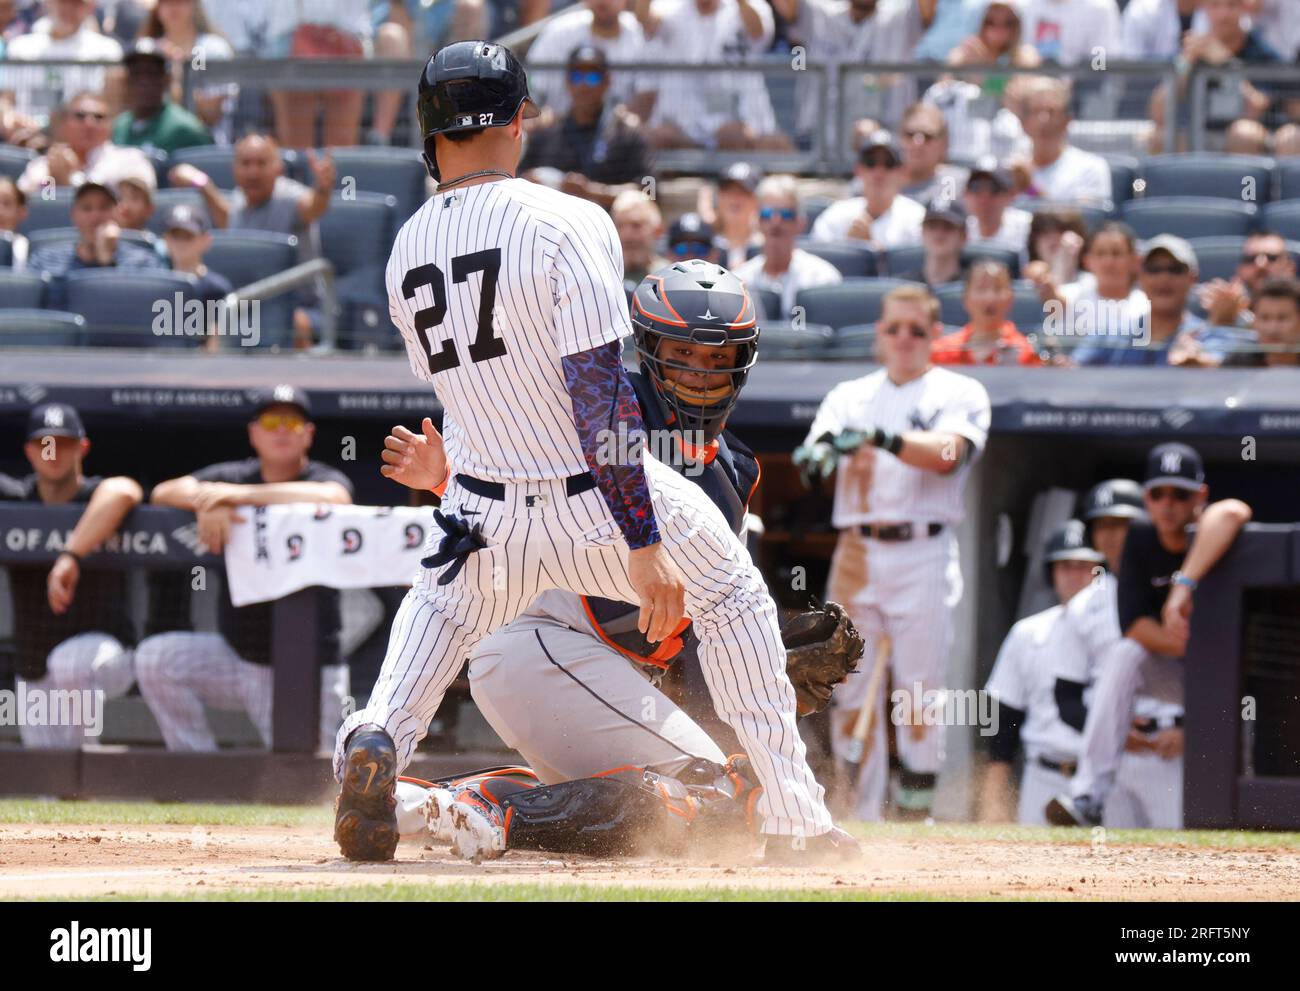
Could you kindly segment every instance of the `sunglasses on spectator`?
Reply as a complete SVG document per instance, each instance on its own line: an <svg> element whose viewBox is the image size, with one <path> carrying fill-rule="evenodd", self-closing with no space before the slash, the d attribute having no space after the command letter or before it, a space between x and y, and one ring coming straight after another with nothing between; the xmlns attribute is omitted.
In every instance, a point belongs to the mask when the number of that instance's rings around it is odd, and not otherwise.
<svg viewBox="0 0 1300 991"><path fill-rule="evenodd" d="M891 156L885 155L881 156L870 156L862 161L863 167L869 170L881 168L891 170L897 167L897 164Z"/></svg>
<svg viewBox="0 0 1300 991"><path fill-rule="evenodd" d="M929 336L929 331L926 327L916 324L891 324L884 327L882 331L887 336L896 336L906 331L913 339L923 339Z"/></svg>
<svg viewBox="0 0 1300 991"><path fill-rule="evenodd" d="M1159 502L1167 499L1171 499L1177 502L1188 502L1194 494L1191 490L1174 487L1156 487L1149 490L1148 495L1153 502Z"/></svg>
<svg viewBox="0 0 1300 991"><path fill-rule="evenodd" d="M571 85L593 87L598 86L605 80L606 74L603 70L592 69L594 70L570 70L568 76Z"/></svg>
<svg viewBox="0 0 1300 991"><path fill-rule="evenodd" d="M297 414L291 413L284 413L264 412L257 417L255 422L262 428L268 431L275 431L282 428L295 433L301 432L305 428L306 422L304 418Z"/></svg>
<svg viewBox="0 0 1300 991"><path fill-rule="evenodd" d="M1242 264L1258 264L1261 257L1268 264L1276 263L1284 257L1284 252L1262 252L1248 253L1244 252L1241 257Z"/></svg>
<svg viewBox="0 0 1300 991"><path fill-rule="evenodd" d="M1183 264L1169 263L1144 263L1142 267L1143 272L1150 275L1171 275L1180 276L1188 274L1190 270L1188 266Z"/></svg>
<svg viewBox="0 0 1300 991"><path fill-rule="evenodd" d="M698 241L684 241L671 246L671 249L676 256L681 257L694 254L706 255L713 249L710 243Z"/></svg>
<svg viewBox="0 0 1300 991"><path fill-rule="evenodd" d="M762 207L759 212L759 216L761 220L770 220L777 217L785 221L792 221L796 219L798 215L796 210L785 208L779 209L768 207Z"/></svg>
<svg viewBox="0 0 1300 991"><path fill-rule="evenodd" d="M74 118L82 122L90 120L97 122L102 122L108 119L107 113L101 112L80 110L73 113Z"/></svg>

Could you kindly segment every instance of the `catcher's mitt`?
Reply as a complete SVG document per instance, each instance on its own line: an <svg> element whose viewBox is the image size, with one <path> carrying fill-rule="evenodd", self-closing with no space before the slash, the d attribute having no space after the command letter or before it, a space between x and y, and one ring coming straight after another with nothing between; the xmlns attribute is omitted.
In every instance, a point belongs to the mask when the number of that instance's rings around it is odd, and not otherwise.
<svg viewBox="0 0 1300 991"><path fill-rule="evenodd" d="M814 599L809 610L792 617L782 629L782 639L787 652L787 673L796 691L800 715L823 710L828 705L834 687L845 679L847 674L855 670L864 650L864 641L841 606L832 601L820 606Z"/></svg>

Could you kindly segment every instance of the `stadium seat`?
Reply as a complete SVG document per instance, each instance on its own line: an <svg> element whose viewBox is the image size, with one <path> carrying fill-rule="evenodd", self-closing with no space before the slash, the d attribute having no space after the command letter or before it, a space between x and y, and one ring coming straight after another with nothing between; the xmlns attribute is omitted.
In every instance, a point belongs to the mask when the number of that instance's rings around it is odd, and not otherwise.
<svg viewBox="0 0 1300 991"><path fill-rule="evenodd" d="M54 199L47 199L42 195L27 197L27 217L18 228L18 233L27 234L39 230L72 226L70 211L75 190L69 187L56 187Z"/></svg>
<svg viewBox="0 0 1300 991"><path fill-rule="evenodd" d="M139 347L191 347L197 345L202 338L177 334L155 334L154 326L159 317L154 305L160 300L173 304L179 292L182 305L194 297L195 277L176 272L105 269L88 269L69 273L66 277L67 309L84 317L86 321L86 343L102 346ZM175 330L179 322L167 322L168 329ZM184 314L175 314L177 321Z"/></svg>
<svg viewBox="0 0 1300 991"><path fill-rule="evenodd" d="M807 229L810 230L822 212L836 200L832 197L820 196L814 196L806 199L801 203L806 219Z"/></svg>
<svg viewBox="0 0 1300 991"><path fill-rule="evenodd" d="M1023 201L1015 204L1022 209L1026 209L1033 213L1049 210L1074 210L1080 214L1088 230L1094 230L1103 222L1115 216L1115 211L1103 206L1080 205L1047 201Z"/></svg>
<svg viewBox="0 0 1300 991"><path fill-rule="evenodd" d="M384 283L384 272L391 247L397 201L393 195L361 192L347 199L336 193L332 198L330 207L318 222L323 254L334 265L341 313L339 335L341 345L371 345L393 348L400 347L401 343L387 316L387 292Z"/></svg>
<svg viewBox="0 0 1300 991"><path fill-rule="evenodd" d="M799 290L795 305L803 307L804 313L810 323L827 325L837 329L851 325L874 322L879 318L884 295L894 288L909 284L901 280L889 278L867 278L863 279L848 279L839 284Z"/></svg>
<svg viewBox="0 0 1300 991"><path fill-rule="evenodd" d="M760 344L762 361L778 360L817 359L833 338L832 328L823 325L807 324L797 327L785 321L762 325Z"/></svg>
<svg viewBox="0 0 1300 991"><path fill-rule="evenodd" d="M898 278L902 273L921 269L924 258L924 251L921 245L917 244L886 249L884 253L883 267L888 276Z"/></svg>
<svg viewBox="0 0 1300 991"><path fill-rule="evenodd" d="M29 149L7 144L0 144L0 176L5 176L16 179L23 173L32 159L36 157L36 153Z"/></svg>
<svg viewBox="0 0 1300 991"><path fill-rule="evenodd" d="M294 266L299 261L298 240L295 236L253 230L214 230L212 234L213 244L203 260L208 268L226 277L236 290ZM261 344L284 343L291 335L294 304L294 293L290 292L259 300L258 315L263 336Z"/></svg>
<svg viewBox="0 0 1300 991"><path fill-rule="evenodd" d="M1012 280L1020 278L1020 252L987 244L967 245L963 250L963 259L967 266L977 261L989 260L1002 263L1009 270Z"/></svg>
<svg viewBox="0 0 1300 991"><path fill-rule="evenodd" d="M170 160L167 152L154 148L140 148L139 150L148 158L155 171L156 180L158 189L166 187L168 183L168 174L170 167Z"/></svg>
<svg viewBox="0 0 1300 991"><path fill-rule="evenodd" d="M0 310L0 347L11 346L74 347L83 343L85 320L77 314L43 309Z"/></svg>
<svg viewBox="0 0 1300 991"><path fill-rule="evenodd" d="M1300 240L1300 200L1265 203L1262 212L1261 228L1279 233L1288 240ZM1295 191L1300 196L1300 188Z"/></svg>
<svg viewBox="0 0 1300 991"><path fill-rule="evenodd" d="M1300 157L1289 157L1278 160L1276 170L1278 178L1277 193L1278 199L1282 201L1300 199Z"/></svg>
<svg viewBox="0 0 1300 991"><path fill-rule="evenodd" d="M1245 237L1202 237L1189 239L1198 261L1198 281L1203 282L1216 278L1231 279L1239 263L1242 249L1246 241Z"/></svg>
<svg viewBox="0 0 1300 991"><path fill-rule="evenodd" d="M13 233L8 231L0 231L0 267L7 267L12 265L13 253Z"/></svg>
<svg viewBox="0 0 1300 991"><path fill-rule="evenodd" d="M771 289L750 287L749 291L757 305L763 320L781 321L787 318L788 314L783 313L781 294ZM766 331L766 322L762 326Z"/></svg>
<svg viewBox="0 0 1300 991"><path fill-rule="evenodd" d="M964 283L952 283L939 287L935 293L940 305L940 319L943 323L959 327L964 326L968 319L963 303Z"/></svg>
<svg viewBox="0 0 1300 991"><path fill-rule="evenodd" d="M1044 316L1042 302L1033 284L1026 281L1015 281L1013 287L1014 299L1009 319L1023 333L1040 333ZM940 287L935 293L940 305L940 321L959 329L970 321L963 303L964 284L953 283Z"/></svg>
<svg viewBox="0 0 1300 991"><path fill-rule="evenodd" d="M1245 236L1256 226L1258 210L1255 204L1212 197L1177 196L1145 197L1127 202L1121 208L1122 219L1132 227L1139 238L1146 239L1165 233L1187 238L1203 236Z"/></svg>
<svg viewBox="0 0 1300 991"><path fill-rule="evenodd" d="M1134 197L1134 183L1139 173L1140 164L1137 158L1125 155L1107 154L1102 156L1106 161L1110 169L1112 185L1112 203L1117 207Z"/></svg>
<svg viewBox="0 0 1300 991"><path fill-rule="evenodd" d="M340 183L344 183L346 177L355 177L357 191L387 194L396 197L397 217L404 222L426 199L428 174L419 152L409 148L373 146L330 149Z"/></svg>
<svg viewBox="0 0 1300 991"><path fill-rule="evenodd" d="M50 281L49 277L41 273L29 271L14 271L8 268L0 269L0 309L40 309L43 305Z"/></svg>
<svg viewBox="0 0 1300 991"><path fill-rule="evenodd" d="M1212 197L1237 201L1261 202L1270 198L1275 164L1271 158L1253 156L1192 152L1149 156L1141 162L1144 197L1173 196L1193 196Z"/></svg>
<svg viewBox="0 0 1300 991"><path fill-rule="evenodd" d="M855 324L838 329L824 352L823 357L835 360L873 360L874 356L876 332L874 324Z"/></svg>
<svg viewBox="0 0 1300 991"><path fill-rule="evenodd" d="M876 254L870 247L860 242L847 241L829 242L819 242L803 238L798 241L797 246L808 253L831 263L845 278L860 277L871 277L878 275Z"/></svg>
<svg viewBox="0 0 1300 991"><path fill-rule="evenodd" d="M172 207L183 204L192 207L206 215L208 211L202 196L197 190L190 188L168 188L158 190L154 196L155 210L147 222L148 229L160 237L164 232L163 226Z"/></svg>
<svg viewBox="0 0 1300 991"><path fill-rule="evenodd" d="M233 173L234 146L205 145L181 149L172 153L169 160L169 167L182 163L192 164L208 175L223 190L235 189ZM298 154L291 149L281 149L281 155L285 176L302 181L302 172Z"/></svg>
<svg viewBox="0 0 1300 991"><path fill-rule="evenodd" d="M28 236L30 253L47 245L80 240L80 231L74 227L62 227L45 229L31 232ZM120 241L129 243L152 250L157 250L157 237L151 232L125 229L120 231Z"/></svg>

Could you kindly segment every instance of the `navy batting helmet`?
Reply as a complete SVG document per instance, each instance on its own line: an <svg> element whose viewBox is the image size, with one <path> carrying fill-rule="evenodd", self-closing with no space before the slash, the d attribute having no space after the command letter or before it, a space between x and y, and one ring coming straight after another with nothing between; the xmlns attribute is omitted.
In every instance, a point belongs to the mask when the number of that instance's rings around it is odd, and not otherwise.
<svg viewBox="0 0 1300 991"><path fill-rule="evenodd" d="M434 135L468 132L509 124L522 107L525 117L535 117L539 112L529 93L525 70L515 55L505 46L482 40L455 42L438 50L426 63L419 82L417 111L425 146L424 162L435 180L440 178L431 142Z"/></svg>
<svg viewBox="0 0 1300 991"><path fill-rule="evenodd" d="M1087 522L1103 517L1114 517L1130 519L1142 518L1146 516L1141 486L1136 481L1121 478L1107 480L1094 485L1084 497L1082 509L1082 519Z"/></svg>
<svg viewBox="0 0 1300 991"><path fill-rule="evenodd" d="M1081 520L1069 519L1060 524L1049 536L1045 544L1043 561L1045 570L1045 578L1048 584L1052 585L1052 565L1059 561L1082 561L1100 565L1105 565L1105 557L1089 544L1086 526Z"/></svg>
<svg viewBox="0 0 1300 991"><path fill-rule="evenodd" d="M642 371L651 379L662 402L668 423L674 428L702 434L704 442L712 441L720 434L757 357L759 332L755 307L743 283L727 269L699 258L672 264L646 276L634 291L631 307L635 346ZM712 371L730 376L727 384L712 389L688 385L681 376L700 371L659 352L665 340L720 347L737 345L735 363Z"/></svg>

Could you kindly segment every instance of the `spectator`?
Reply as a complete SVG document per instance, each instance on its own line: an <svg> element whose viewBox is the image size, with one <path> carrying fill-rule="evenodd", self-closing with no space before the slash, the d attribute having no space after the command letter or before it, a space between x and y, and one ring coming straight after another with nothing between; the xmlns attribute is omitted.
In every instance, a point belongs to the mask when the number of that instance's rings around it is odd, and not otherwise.
<svg viewBox="0 0 1300 991"><path fill-rule="evenodd" d="M699 258L714 263L719 263L720 253L713 228L696 213L690 212L682 215L670 226L668 236L668 252L670 261L682 261Z"/></svg>
<svg viewBox="0 0 1300 991"><path fill-rule="evenodd" d="M209 223L203 212L187 204L177 204L169 210L163 226L163 236L173 271L194 275L197 282L196 296L206 303L216 302L225 298L234 288L225 276L206 268L204 257L213 244Z"/></svg>
<svg viewBox="0 0 1300 991"><path fill-rule="evenodd" d="M1019 115L1020 100L1018 94L1024 90L1024 77L1014 77L1002 91L1001 104L990 118L990 98L978 82L948 76L941 79L924 92L922 102L936 107L943 113L949 134L949 155L961 160L971 160L991 155L1001 161L1028 154L1031 146L1025 134ZM989 83L994 77L985 76L982 82Z"/></svg>
<svg viewBox="0 0 1300 991"><path fill-rule="evenodd" d="M651 165L648 146L639 131L637 120L624 109L606 102L611 79L604 51L590 45L574 49L568 56L567 89L570 104L566 115L547 125L529 132L520 170L526 172L540 169L555 170L562 191L594 201L607 209L622 190L637 187L650 173Z"/></svg>
<svg viewBox="0 0 1300 991"><path fill-rule="evenodd" d="M1242 351L1225 354L1222 364L1232 366L1257 367L1288 367L1300 364L1300 285L1295 278L1271 278L1262 285L1256 298L1253 343L1264 350L1257 351Z"/></svg>
<svg viewBox="0 0 1300 991"><path fill-rule="evenodd" d="M413 59L417 50L413 41L415 26L411 13L426 14L444 28L456 23L454 30L469 32L456 35L457 40L484 37L485 31L472 29L472 23L482 23L484 10L481 0L455 0L439 3L422 3L418 0L379 0L372 5L372 16L375 22L373 54L376 59ZM373 93L373 110L370 129L365 136L365 144L389 146L406 93L400 89ZM426 45L422 40L419 48L421 52L432 52L443 46L441 28L438 42ZM461 13L470 13L471 21L465 21ZM406 8L409 1L412 11Z"/></svg>
<svg viewBox="0 0 1300 991"><path fill-rule="evenodd" d="M932 347L931 360L937 364L1015 364L1029 366L1041 365L1042 361L1029 340L1008 319L1015 301L1010 272L1004 264L990 260L980 260L972 264L966 275L963 302L969 321L962 329L939 338Z"/></svg>
<svg viewBox="0 0 1300 991"><path fill-rule="evenodd" d="M1022 68L1035 68L1042 62L1038 52L1032 45L1023 43L1021 12L1017 3L1010 0L992 0L986 4L977 32L967 38L949 54L946 60L952 66L976 66L1001 65ZM983 76L980 82L981 90L988 95L1002 97L1010 77L1002 74Z"/></svg>
<svg viewBox="0 0 1300 991"><path fill-rule="evenodd" d="M901 193L926 207L935 199L951 200L958 197L967 179L966 169L946 163L948 152L948 136L946 120L939 109L929 104L917 103L908 108L902 120L900 131L904 183Z"/></svg>
<svg viewBox="0 0 1300 991"><path fill-rule="evenodd" d="M158 43L150 39L140 39L124 57L127 74L127 109L116 118L111 137L116 145L158 149L169 154L184 148L212 144L212 137L200 121L190 112L167 99L167 62Z"/></svg>
<svg viewBox="0 0 1300 991"><path fill-rule="evenodd" d="M764 0L636 0L635 12L647 39L646 58L651 61L692 63L704 66L730 66L729 70L703 74L658 73L646 78L643 88L656 89L655 95L639 102L638 109L647 113L647 138L653 148L703 147L724 150L790 150L790 140L779 131L762 74L738 70L735 65L769 48L774 34L772 12Z"/></svg>
<svg viewBox="0 0 1300 991"><path fill-rule="evenodd" d="M267 21L266 57L277 59L361 59L371 41L372 27L368 0L314 0L310 3L288 3L281 1L270 5ZM363 93L355 88L318 91L304 90L274 91L269 93L274 113L276 137L282 147L300 149L316 146L317 123L320 119L323 146L353 146L358 143L363 106Z"/></svg>
<svg viewBox="0 0 1300 991"><path fill-rule="evenodd" d="M1130 0L1122 13L1121 22L1125 58L1137 61L1171 62L1181 53L1185 39L1193 29L1194 21L1204 22L1204 16L1196 17L1203 0Z"/></svg>
<svg viewBox="0 0 1300 991"><path fill-rule="evenodd" d="M264 0L218 0L210 3L206 10L214 32L219 34L229 42L237 56L246 57L263 55L267 40L269 4Z"/></svg>
<svg viewBox="0 0 1300 991"><path fill-rule="evenodd" d="M759 224L759 206L756 190L763 176L761 170L749 163L737 162L724 169L718 177L716 196L711 196L709 187L701 187L697 212L714 226L718 233L718 242L723 252L721 264L733 271L749 258L751 250L764 244Z"/></svg>
<svg viewBox="0 0 1300 991"><path fill-rule="evenodd" d="M1120 12L1115 0L1026 0L1023 13L1024 37L1027 43L1034 46L1043 60L1066 66L1089 62L1097 49L1110 53L1111 58L1121 58L1124 50L1122 41Z"/></svg>
<svg viewBox="0 0 1300 991"><path fill-rule="evenodd" d="M923 283L933 291L945 284L959 281L963 275L962 252L966 244L967 216L959 202L937 200L926 210L922 226L923 261L920 268L897 273L894 277L909 281Z"/></svg>
<svg viewBox="0 0 1300 991"><path fill-rule="evenodd" d="M1276 232L1262 231L1249 235L1243 246L1242 255L1232 280L1214 279L1204 284L1200 290L1200 301L1207 314L1208 321L1214 326L1225 327L1237 325L1248 326L1253 319L1254 297L1269 278L1293 278L1296 273L1296 265L1288 250L1286 240Z"/></svg>
<svg viewBox="0 0 1300 991"><path fill-rule="evenodd" d="M843 63L905 61L935 17L936 0L920 0L904 3L882 3L877 0L773 0L773 7L790 26L790 37L814 60L832 69ZM815 86L801 85L797 92L798 115L797 128L800 135L811 139L816 128L830 121L832 143L836 138L833 124L840 119L836 87L829 88L826 107L821 104ZM857 77L856 84L883 93L885 105L881 117L891 122L899 120L905 107L915 99L912 80L895 76Z"/></svg>
<svg viewBox="0 0 1300 991"><path fill-rule="evenodd" d="M380 25L375 37L375 57L384 57L384 29L401 29L401 41L407 58L418 51L420 59L455 41L499 36L489 28L489 3L484 0L454 0L447 2L432 3L427 0L378 0L374 7L375 18ZM397 91L398 98L405 97L405 93ZM534 88L530 77L530 89Z"/></svg>
<svg viewBox="0 0 1300 991"><path fill-rule="evenodd" d="M110 141L110 108L106 100L99 94L84 92L75 95L56 111L52 121L55 140L46 153L30 161L17 181L20 187L29 196L39 195L51 180L57 187L76 187L86 180L107 184L118 182L124 175L153 166L139 148L121 148Z"/></svg>
<svg viewBox="0 0 1300 991"><path fill-rule="evenodd" d="M173 632L147 637L135 652L141 694L158 722L169 751L216 751L216 742L202 707L246 711L266 746L271 746L271 717L274 683L271 665L271 602L234 608L228 594L220 597L216 633ZM260 396L247 435L257 457L211 465L185 476L160 483L152 492L151 503L195 511L200 541L218 554L225 546L232 523L241 518L240 508L287 503L351 504L352 484L340 471L307 457L315 435L309 402L302 390L282 385ZM321 659L321 748L331 747L348 691L348 672L340 654L340 608L337 590L321 590L318 628L302 633L317 636Z"/></svg>
<svg viewBox="0 0 1300 991"><path fill-rule="evenodd" d="M763 252L737 266L733 272L749 287L774 291L780 295L782 313L765 315L771 319L789 319L797 293L804 288L840 283L842 279L840 272L828 262L797 247L796 238L806 230L807 220L800 205L796 180L790 175L768 176L758 184L759 224L763 239Z"/></svg>
<svg viewBox="0 0 1300 991"><path fill-rule="evenodd" d="M1010 205L1014 197L1012 176L993 157L986 157L976 162L965 188L963 199L968 214L967 227L968 243L972 245L985 245L1014 251L1025 260L1033 214Z"/></svg>
<svg viewBox="0 0 1300 991"><path fill-rule="evenodd" d="M976 22L983 0L938 0L932 21L913 51L913 58L922 62L944 62L959 44L976 30Z"/></svg>
<svg viewBox="0 0 1300 991"><path fill-rule="evenodd" d="M154 196L157 186L156 173L151 164L146 163L144 167L122 175L117 182L118 203L114 215L114 219L122 230L145 231L155 209Z"/></svg>
<svg viewBox="0 0 1300 991"><path fill-rule="evenodd" d="M1023 92L1024 109L1023 118L1024 129L1032 144L1030 159L1012 163L1013 172L1019 172L1024 196L1062 203L1107 204L1113 196L1109 166L1101 157L1074 147L1068 140L1070 88L1066 81L1041 76L1026 83Z"/></svg>
<svg viewBox="0 0 1300 991"><path fill-rule="evenodd" d="M638 190L619 193L610 210L623 249L625 281L637 284L648 274L669 264L668 259L659 256L655 250L656 243L664 231L662 215L657 205L646 193Z"/></svg>
<svg viewBox="0 0 1300 991"><path fill-rule="evenodd" d="M173 74L171 97L178 105L182 100L181 83L182 74L187 63L204 64L210 61L230 60L235 53L229 42L212 28L201 0L157 0L140 30L140 37L154 39L167 59ZM198 86L193 91L191 104L198 119L209 129L217 143L226 145L231 143L234 106L239 92L237 84L222 84L214 86Z"/></svg>
<svg viewBox="0 0 1300 991"><path fill-rule="evenodd" d="M0 176L0 231L12 232L11 249L12 258L11 266L15 271L26 268L29 250L29 242L25 236L17 232L27 217L26 195L14 180L6 176Z"/></svg>
<svg viewBox="0 0 1300 991"><path fill-rule="evenodd" d="M321 253L317 221L328 209L336 176L333 160L327 153L319 156L309 149L307 157L314 184L312 189L284 176L279 146L272 137L261 135L250 135L236 142L233 169L236 188L227 203L223 196L220 209L226 213L228 229L258 230L296 236L298 240L299 260L303 262L319 257ZM319 294L311 289L299 292L299 304L294 313L294 337L298 347L309 347L320 326Z"/></svg>
<svg viewBox="0 0 1300 991"><path fill-rule="evenodd" d="M122 58L122 47L114 40L99 33L93 17L94 5L88 0L54 0L48 7L48 25L43 31L38 26L30 33L13 38L5 45L5 58L10 61L64 60L81 62L116 61ZM78 91L104 91L110 84L110 78L104 67L63 68L52 78L42 69L10 69L4 72L5 88L16 92L16 109L25 114L40 114L52 103L62 102ZM56 79L57 92L48 92L50 78Z"/></svg>
<svg viewBox="0 0 1300 991"><path fill-rule="evenodd" d="M1295 61L1300 55L1300 21L1295 16L1294 6L1287 0L1246 0L1246 9L1251 19L1253 29L1269 40L1269 44L1278 52L1283 61Z"/></svg>
<svg viewBox="0 0 1300 991"><path fill-rule="evenodd" d="M1242 118L1233 122L1226 131L1224 151L1229 154L1264 156L1268 154L1269 136L1268 130L1259 122L1248 118ZM1157 135L1162 139L1164 135Z"/></svg>
<svg viewBox="0 0 1300 991"><path fill-rule="evenodd" d="M125 695L134 681L131 643L132 631L121 597L122 573L83 565L83 560L119 529L126 516L142 501L140 484L127 477L87 477L82 468L91 446L76 408L54 401L36 407L30 412L23 451L34 472L20 480L0 474L0 500L54 505L83 504L83 510L52 566L10 563L7 568L13 603L12 614L18 689L32 698L46 693L96 691L111 699ZM81 706L81 724L33 725L19 720L20 737L27 748L78 749L95 730L87 706ZM102 706L94 706L100 715L93 721L102 723Z"/></svg>
<svg viewBox="0 0 1300 991"><path fill-rule="evenodd" d="M0 56L3 55L5 44L24 34L31 33L36 21L43 13L39 0L0 0Z"/></svg>
<svg viewBox="0 0 1300 991"><path fill-rule="evenodd" d="M126 269L160 269L166 267L154 252L120 239L121 229L113 219L119 200L117 192L111 187L88 181L77 188L71 209L71 219L79 234L77 241L61 241L44 245L31 253L28 263L29 269L49 274L52 278L48 302L51 309L63 309L66 297L65 278L69 272L90 268L115 267Z"/></svg>
<svg viewBox="0 0 1300 991"><path fill-rule="evenodd" d="M1082 216L1077 210L1069 208L1038 209L1032 215L1028 238L1028 251L1029 263L1024 272L1026 278L1038 284L1048 281L1057 285L1066 285L1080 278L1079 262L1087 232Z"/></svg>
<svg viewBox="0 0 1300 991"><path fill-rule="evenodd" d="M922 205L900 194L902 182L901 157L897 146L888 131L880 130L871 135L860 151L855 173L864 194L837 201L824 210L813 225L811 235L817 241L853 239L866 241L879 250L917 243L926 211Z"/></svg>
<svg viewBox="0 0 1300 991"><path fill-rule="evenodd" d="M1278 128L1273 137L1273 153L1277 158L1300 156L1300 125L1289 123Z"/></svg>
<svg viewBox="0 0 1300 991"><path fill-rule="evenodd" d="M586 0L581 4L558 15L547 23L528 50L529 64L561 63L578 47L589 46L599 49L613 65L641 61L645 56L645 40L642 28L635 15L626 9L625 0ZM560 73L553 71L529 72L530 93L543 109L561 117L568 112L569 95ZM633 99L636 73L613 72L610 79L610 96L619 103L628 105Z"/></svg>

